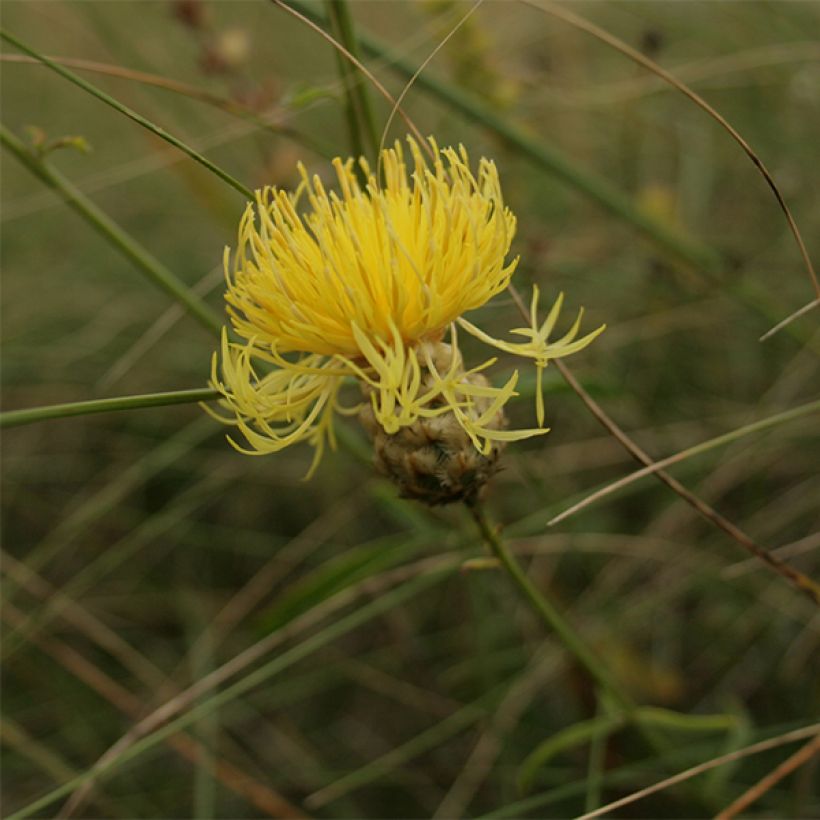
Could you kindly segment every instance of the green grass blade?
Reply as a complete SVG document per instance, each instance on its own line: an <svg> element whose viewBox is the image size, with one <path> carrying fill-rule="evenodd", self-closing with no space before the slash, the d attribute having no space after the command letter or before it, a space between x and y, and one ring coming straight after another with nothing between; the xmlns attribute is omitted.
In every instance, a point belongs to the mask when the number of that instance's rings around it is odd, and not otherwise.
<svg viewBox="0 0 820 820"><path fill-rule="evenodd" d="M715 714L686 714L658 707L645 706L639 709L635 717L637 721L681 732L721 732L733 730L739 724L739 718L735 715L723 713Z"/></svg>
<svg viewBox="0 0 820 820"><path fill-rule="evenodd" d="M356 155L368 156L374 163L377 159L379 137L371 101L361 72L344 57L340 52L336 51L336 56L347 99L346 106L352 151ZM351 13L346 0L326 0L326 6L333 30L339 41L355 58L359 56L358 44Z"/></svg>
<svg viewBox="0 0 820 820"><path fill-rule="evenodd" d="M314 635L273 659L261 667L164 726L138 741L120 755L99 768L92 768L61 785L9 817L9 820L18 820L31 816L69 794L89 780L111 773L127 762L219 707L234 700L246 692L284 671L328 644L378 616L388 611L445 578L455 570L451 567L431 571L381 595L370 603L337 620Z"/></svg>
<svg viewBox="0 0 820 820"><path fill-rule="evenodd" d="M519 790L526 793L530 788L538 772L542 768L556 755L562 751L590 742L595 736L606 736L623 727L627 721L626 715L602 715L576 723L556 733L545 740L531 752L521 765L517 779Z"/></svg>
<svg viewBox="0 0 820 820"><path fill-rule="evenodd" d="M129 108L73 72L34 50L4 30L0 29L0 37L4 40L29 56L37 60L61 76L121 113L180 150L224 181L248 199L253 199L253 192L225 171L183 142L138 113Z"/></svg>
<svg viewBox="0 0 820 820"><path fill-rule="evenodd" d="M343 776L309 797L306 802L311 809L319 809L358 789L377 781L404 766L415 757L442 745L448 740L485 718L489 710L488 703L497 692L489 692L454 712L446 718L435 723L405 743L393 749L362 767Z"/></svg>
<svg viewBox="0 0 820 820"><path fill-rule="evenodd" d="M90 528L96 522L116 508L127 495L173 464L181 463L182 458L213 433L213 421L201 414L199 418L185 426L150 450L119 474L111 476L110 480L96 491L72 504L68 513L26 556L26 564L33 572L38 572ZM2 587L2 594L7 601L11 601L14 584L7 580Z"/></svg>
<svg viewBox="0 0 820 820"><path fill-rule="evenodd" d="M28 170L56 192L99 233L113 245L139 269L145 274L148 279L178 302L205 327L216 335L220 334L222 323L218 315L195 295L186 284L147 251L70 182L46 162L33 154L22 141L0 124L0 143L13 154Z"/></svg>

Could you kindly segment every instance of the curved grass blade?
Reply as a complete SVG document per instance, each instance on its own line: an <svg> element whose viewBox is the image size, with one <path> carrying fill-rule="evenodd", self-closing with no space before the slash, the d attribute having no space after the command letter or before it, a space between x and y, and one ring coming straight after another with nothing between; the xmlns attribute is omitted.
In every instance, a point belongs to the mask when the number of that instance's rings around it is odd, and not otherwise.
<svg viewBox="0 0 820 820"><path fill-rule="evenodd" d="M157 88L207 104L230 115L245 119L274 134L293 140L321 156L332 159L332 152L305 134L291 127L273 120L250 105L223 95L167 77L117 65L79 58L48 56L49 60L65 67L130 81ZM29 65L43 65L42 61L27 55L9 54L0 54L0 63L11 63Z"/></svg>
<svg viewBox="0 0 820 820"><path fill-rule="evenodd" d="M533 750L519 767L518 788L523 792L529 791L538 772L558 753L592 741L598 735L608 736L627 725L629 716L620 714L598 716L574 724L548 738ZM690 715L652 706L642 706L637 709L631 718L635 723L687 733L704 733L729 731L738 724L737 716L729 714L698 714Z"/></svg>
<svg viewBox="0 0 820 820"><path fill-rule="evenodd" d="M635 481L679 462L732 442L743 437L815 412L820 412L820 399L791 409L740 427L732 431L700 443L663 459L657 461L601 488L565 510L547 522L548 526L552 526L566 519L604 497Z"/></svg>
<svg viewBox="0 0 820 820"><path fill-rule="evenodd" d="M239 181L189 146L135 111L121 103L95 86L68 69L32 49L4 30L0 29L0 38L51 69L58 74L137 123L183 152L224 181L248 199L253 200L253 192Z"/></svg>
<svg viewBox="0 0 820 820"><path fill-rule="evenodd" d="M820 284L801 234L789 207L769 170L744 137L712 106L692 89L651 59L609 32L561 6L548 2L542 5L534 0L519 0L524 4L532 8L554 16L574 27L584 31L618 51L670 84L703 110L722 127L743 150L759 171L776 198L779 206L786 218L788 225L797 245L816 295L820 298Z"/></svg>

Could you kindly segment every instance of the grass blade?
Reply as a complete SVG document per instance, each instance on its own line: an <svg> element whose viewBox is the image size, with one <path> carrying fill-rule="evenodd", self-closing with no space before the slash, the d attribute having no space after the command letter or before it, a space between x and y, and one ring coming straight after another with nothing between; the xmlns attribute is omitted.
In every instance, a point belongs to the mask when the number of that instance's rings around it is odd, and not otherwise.
<svg viewBox="0 0 820 820"><path fill-rule="evenodd" d="M22 141L0 124L0 142L33 174L55 191L100 234L119 250L157 286L186 308L188 312L216 336L221 332L222 322L215 312L190 291L189 287L128 234L70 182L46 162L32 153Z"/></svg>
<svg viewBox="0 0 820 820"><path fill-rule="evenodd" d="M32 49L4 30L0 29L0 38L51 69L58 74L153 133L165 141L173 145L224 181L248 199L253 199L253 192L225 171L183 142L138 113L129 108L73 72Z"/></svg>

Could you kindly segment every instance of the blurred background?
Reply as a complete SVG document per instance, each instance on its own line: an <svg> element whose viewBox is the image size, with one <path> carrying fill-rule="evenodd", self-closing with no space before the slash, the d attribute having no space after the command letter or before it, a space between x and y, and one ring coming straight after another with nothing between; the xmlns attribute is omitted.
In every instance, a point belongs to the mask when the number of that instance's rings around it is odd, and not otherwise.
<svg viewBox="0 0 820 820"><path fill-rule="evenodd" d="M817 661L820 618L814 605L650 476L551 529L545 522L579 497L636 467L552 368L545 379L549 435L511 446L485 500L511 547L636 701L681 713L662 756L630 728L590 734L587 722L611 708L497 571L460 567L483 550L471 519L459 506L430 509L401 499L370 467L369 442L353 421L340 422L342 445L305 484L311 452L304 446L262 459L239 456L196 404L50 421L5 431L3 438L3 788L7 815L81 776L142 717L198 681L203 691L178 704L186 726L135 751L88 794L76 817L561 817L577 815L689 766L811 722L820 710ZM588 330L606 321L606 333L570 363L585 387L635 440L657 458L817 398L820 339L812 312L762 344L758 337L814 297L796 245L766 183L729 135L683 95L590 35L530 6L487 0L450 36L403 102L421 132L497 160L507 202L519 219L517 285L538 284L547 301L566 293L566 319L583 304ZM73 71L196 149L250 187L296 185L298 160L329 180L329 158L351 152L336 56L329 43L271 2L8 2L3 7L3 28L40 53L74 60ZM215 340L7 151L2 158L3 410L110 396L205 387ZM571 8L667 68L698 91L737 128L771 169L816 261L820 234L820 6L812 3L578 3ZM234 241L243 198L187 156L6 43L2 55L2 122L223 316L221 256ZM810 576L820 576L819 427L814 413L675 466L674 476L750 535ZM394 95L423 62L472 8L462 1L357 2L349 4L358 31L372 46L361 57ZM786 746L729 765L621 810L625 817L713 816L795 750ZM816 757L766 792L747 817L820 816ZM480 313L497 336L521 324L514 304L503 294ZM527 372L511 412L514 426L533 426L533 375ZM678 253L634 227L640 216L684 239ZM502 356L492 376L500 384L516 363ZM222 701L206 676L231 663L221 683ZM628 210L600 206L610 188ZM53 817L65 795L33 811ZM391 108L372 94L380 126ZM396 117L388 139L403 138L405 125Z"/></svg>

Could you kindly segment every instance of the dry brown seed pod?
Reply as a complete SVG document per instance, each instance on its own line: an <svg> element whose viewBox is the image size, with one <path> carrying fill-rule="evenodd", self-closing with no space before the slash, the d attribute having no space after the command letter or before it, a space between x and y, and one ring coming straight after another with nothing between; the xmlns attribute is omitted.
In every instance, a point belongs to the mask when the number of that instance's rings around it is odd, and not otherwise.
<svg viewBox="0 0 820 820"><path fill-rule="evenodd" d="M370 403L365 403L359 415L361 423L373 441L375 466L398 486L402 496L415 499L433 505L475 500L482 488L497 470L503 443L495 442L487 455L480 452L451 411L428 418L422 418L390 435L378 424ZM452 361L452 350L449 344L440 342L433 345L432 358L437 369L448 370ZM477 417L485 412L491 400L476 396L472 409L465 411ZM484 387L489 383L483 375L475 373L464 376L464 382ZM507 423L502 410L486 426L491 429L503 429ZM423 365L422 391L432 387L433 377ZM365 394L369 397L369 388L364 387Z"/></svg>

